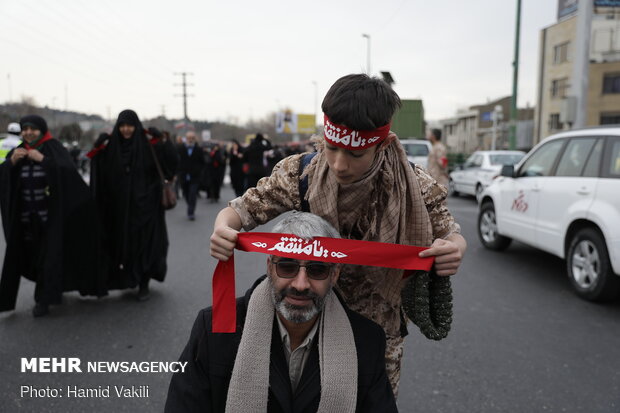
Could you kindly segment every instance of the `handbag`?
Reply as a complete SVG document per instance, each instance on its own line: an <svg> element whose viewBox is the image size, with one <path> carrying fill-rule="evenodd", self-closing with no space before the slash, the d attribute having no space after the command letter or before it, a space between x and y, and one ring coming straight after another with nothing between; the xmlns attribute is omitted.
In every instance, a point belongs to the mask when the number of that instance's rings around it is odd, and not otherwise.
<svg viewBox="0 0 620 413"><path fill-rule="evenodd" d="M162 184L162 194L161 203L165 210L171 209L175 207L177 203L177 198L176 193L173 187L173 182L165 179L161 166L158 160L153 147L149 141L148 146L150 147L152 155L158 171Z"/></svg>
<svg viewBox="0 0 620 413"><path fill-rule="evenodd" d="M176 193L173 187L173 182L166 180L163 181L162 205L166 211L175 207L177 203L177 198Z"/></svg>

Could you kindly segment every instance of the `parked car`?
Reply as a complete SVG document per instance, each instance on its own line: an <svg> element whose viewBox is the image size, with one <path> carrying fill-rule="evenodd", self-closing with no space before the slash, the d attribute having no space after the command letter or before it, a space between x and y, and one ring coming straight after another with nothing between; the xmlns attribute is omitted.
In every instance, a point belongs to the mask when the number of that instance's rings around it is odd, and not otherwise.
<svg viewBox="0 0 620 413"><path fill-rule="evenodd" d="M409 162L419 165L427 169L428 159L428 155L430 151L432 146L430 142L426 140L418 139L401 139L400 141L406 151Z"/></svg>
<svg viewBox="0 0 620 413"><path fill-rule="evenodd" d="M602 301L617 298L620 292L620 127L604 127L565 132L549 137L532 149L517 166L504 166L500 176L481 195L478 218L478 233L483 246L493 250L502 250L508 247L512 238L565 259L569 279L576 293L587 300Z"/></svg>
<svg viewBox="0 0 620 413"><path fill-rule="evenodd" d="M449 194L453 196L457 196L462 193L475 196L478 202L480 198L480 195L485 188L490 185L494 178L498 177L502 169L503 165L512 165L516 164L525 156L525 152L519 151L508 151L499 150L495 151L476 151L469 157L463 165L457 166L455 170L450 173L449 184Z"/></svg>

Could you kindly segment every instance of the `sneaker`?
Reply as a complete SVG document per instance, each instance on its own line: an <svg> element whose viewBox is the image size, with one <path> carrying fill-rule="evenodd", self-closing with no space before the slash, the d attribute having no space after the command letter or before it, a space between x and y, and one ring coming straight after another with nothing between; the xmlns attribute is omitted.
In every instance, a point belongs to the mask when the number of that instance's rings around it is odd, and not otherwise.
<svg viewBox="0 0 620 413"><path fill-rule="evenodd" d="M150 299L150 291L148 286L143 287L141 286L137 295L137 300L141 302L146 301Z"/></svg>
<svg viewBox="0 0 620 413"><path fill-rule="evenodd" d="M32 313L34 317L41 317L47 315L49 312L49 306L46 304L38 303L37 302L33 308Z"/></svg>

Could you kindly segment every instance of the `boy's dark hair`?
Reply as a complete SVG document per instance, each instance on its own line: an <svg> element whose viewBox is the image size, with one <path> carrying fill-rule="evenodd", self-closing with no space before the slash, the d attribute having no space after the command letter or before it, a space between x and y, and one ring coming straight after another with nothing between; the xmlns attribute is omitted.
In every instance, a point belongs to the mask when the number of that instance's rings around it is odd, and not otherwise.
<svg viewBox="0 0 620 413"><path fill-rule="evenodd" d="M431 133L439 142L441 140L442 134L441 130L439 129L433 129L432 128Z"/></svg>
<svg viewBox="0 0 620 413"><path fill-rule="evenodd" d="M322 103L322 109L332 122L344 125L357 130L372 130L384 126L391 121L392 117L401 104L400 99L388 83L378 78L372 78L364 74L350 74L339 79L331 86Z"/></svg>

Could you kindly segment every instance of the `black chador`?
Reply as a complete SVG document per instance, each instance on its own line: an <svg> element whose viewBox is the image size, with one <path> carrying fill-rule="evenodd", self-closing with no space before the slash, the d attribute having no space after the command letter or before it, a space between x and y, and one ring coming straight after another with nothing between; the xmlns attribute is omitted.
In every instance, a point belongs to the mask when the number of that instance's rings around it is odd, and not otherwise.
<svg viewBox="0 0 620 413"><path fill-rule="evenodd" d="M7 155L7 161L0 165L0 202L5 237L7 245L0 283L0 311L14 310L21 276L36 282L35 299L40 310L35 316L45 315L48 305L61 303L62 292L78 290L82 295L102 296L106 293L104 280L97 278L97 268L96 254L98 247L95 207L87 185L80 176L67 150L49 134L45 121L40 116L30 115L22 119L22 128L35 128L40 131L40 137L34 141L24 141ZM37 161L25 156L13 163L10 159L15 151L23 153L34 150L43 155L43 160Z"/></svg>
<svg viewBox="0 0 620 413"><path fill-rule="evenodd" d="M171 180L176 171L178 160L174 146L170 143L148 138L136 113L130 110L126 110L120 113L111 136L101 136L93 151L91 169L91 188L97 203L102 226L104 230L103 239L108 285L110 289L132 288L140 285L139 299L148 299L148 282L152 278L163 282L167 269L166 259L168 248L168 239L165 218L165 211L161 205L162 185L154 158L155 153L166 178Z"/></svg>

